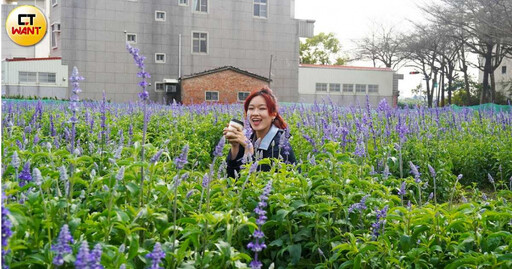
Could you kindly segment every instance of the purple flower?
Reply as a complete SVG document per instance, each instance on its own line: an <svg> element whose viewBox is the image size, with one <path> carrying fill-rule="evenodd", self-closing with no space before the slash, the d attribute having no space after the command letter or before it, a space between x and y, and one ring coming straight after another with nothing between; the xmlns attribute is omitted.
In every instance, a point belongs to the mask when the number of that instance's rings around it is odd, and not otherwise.
<svg viewBox="0 0 512 269"><path fill-rule="evenodd" d="M150 160L151 163L156 163L159 159L161 156L163 152L163 149L160 149Z"/></svg>
<svg viewBox="0 0 512 269"><path fill-rule="evenodd" d="M90 268L95 269L103 269L103 266L100 264L101 260L102 252L102 248L100 244L98 244L100 243L96 244L91 254L90 255Z"/></svg>
<svg viewBox="0 0 512 269"><path fill-rule="evenodd" d="M404 181L402 181L400 189L398 193L398 195L402 196L402 200L403 199L403 195L407 194L406 193L406 182Z"/></svg>
<svg viewBox="0 0 512 269"><path fill-rule="evenodd" d="M223 154L223 150L225 143L225 138L223 135L215 148L214 153L213 153L215 157L221 157Z"/></svg>
<svg viewBox="0 0 512 269"><path fill-rule="evenodd" d="M119 170L115 177L117 181L121 181L124 177L125 170L125 166L122 166Z"/></svg>
<svg viewBox="0 0 512 269"><path fill-rule="evenodd" d="M415 178L416 183L420 183L421 182L420 175L421 175L418 170L417 166L415 165L410 161L409 160L409 164L411 169L411 173Z"/></svg>
<svg viewBox="0 0 512 269"><path fill-rule="evenodd" d="M87 241L83 241L81 245L78 253L76 257L75 266L75 268L86 268L88 267L90 263L90 259L89 248Z"/></svg>
<svg viewBox="0 0 512 269"><path fill-rule="evenodd" d="M143 101L148 100L149 98L149 92L145 89L148 85L146 79L151 77L150 74L145 71L145 67L144 63L145 57L140 55L139 54L139 49L135 48L134 48L127 43L126 46L128 52L132 55L134 60L136 64L140 70L137 74L137 76L142 78L142 81L137 85L141 86L142 90L139 94L139 98Z"/></svg>
<svg viewBox="0 0 512 269"><path fill-rule="evenodd" d="M24 186L32 180L32 176L30 170L30 163L28 162L26 162L23 168L18 177L20 181L19 182L19 186L22 187Z"/></svg>
<svg viewBox="0 0 512 269"><path fill-rule="evenodd" d="M253 251L255 254L253 261L250 264L251 268L261 268L262 264L258 259L258 253L267 247L264 241L264 234L261 228L267 219L266 212L263 208L267 206L267 200L272 188L272 180L269 180L266 186L264 187L263 192L259 197L260 201L254 211L258 216L256 223L259 227L253 232L254 241L248 243L247 248Z"/></svg>
<svg viewBox="0 0 512 269"><path fill-rule="evenodd" d="M153 252L147 254L146 257L152 260L152 263L150 269L162 269L164 268L159 266L159 265L162 259L165 258L166 255L161 248L161 246L159 242L157 242L154 247Z"/></svg>
<svg viewBox="0 0 512 269"><path fill-rule="evenodd" d="M2 191L2 202L1 206L2 214L1 228L2 234L2 240L1 238L2 244L2 257L4 257L9 251L5 250L5 249L8 245L8 241L11 236L12 236L12 232L11 230L12 224L8 216L10 214L9 210L5 207L5 202L6 198L4 193Z"/></svg>
<svg viewBox="0 0 512 269"><path fill-rule="evenodd" d="M209 173L205 173L205 175L203 177L202 183L202 187L205 188L209 185L210 179Z"/></svg>
<svg viewBox="0 0 512 269"><path fill-rule="evenodd" d="M187 159L188 157L189 145L187 144L183 147L182 152L179 156L175 158L174 162L178 170L179 169L183 169L184 165L189 162L188 161Z"/></svg>
<svg viewBox="0 0 512 269"><path fill-rule="evenodd" d="M11 164L14 168L18 169L20 165L20 157L19 159L17 151L14 151L11 157Z"/></svg>
<svg viewBox="0 0 512 269"><path fill-rule="evenodd" d="M372 224L372 232L374 239L376 239L384 229L385 221L386 223L385 219L387 215L388 207L388 205L387 205L381 210L376 209L376 222Z"/></svg>
<svg viewBox="0 0 512 269"><path fill-rule="evenodd" d="M492 176L488 173L488 179L491 184L495 184L495 182Z"/></svg>
<svg viewBox="0 0 512 269"><path fill-rule="evenodd" d="M57 239L57 244L53 245L51 249L52 251L56 252L56 255L53 260L53 264L59 266L63 265L64 261L64 258L63 260L65 254L72 254L72 250L70 244L74 242L72 237L69 231L69 228L67 224L64 224L61 229L59 235Z"/></svg>
<svg viewBox="0 0 512 269"><path fill-rule="evenodd" d="M433 167L429 164L428 163L428 168L430 173L432 177L436 177L436 172Z"/></svg>
<svg viewBox="0 0 512 269"><path fill-rule="evenodd" d="M432 191L429 195L428 200L431 200L432 199L434 195Z"/></svg>
<svg viewBox="0 0 512 269"><path fill-rule="evenodd" d="M348 210L349 213L353 212L357 210L357 211L362 212L362 211L367 209L366 203L366 199L370 196L368 195L366 195L362 197L359 203L355 203L350 206Z"/></svg>

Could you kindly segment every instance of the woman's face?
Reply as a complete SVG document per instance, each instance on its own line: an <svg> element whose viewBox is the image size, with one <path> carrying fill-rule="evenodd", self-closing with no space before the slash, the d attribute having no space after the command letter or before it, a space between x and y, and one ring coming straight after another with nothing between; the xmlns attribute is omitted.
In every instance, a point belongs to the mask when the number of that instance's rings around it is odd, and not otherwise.
<svg viewBox="0 0 512 269"><path fill-rule="evenodd" d="M252 128L256 133L260 137L268 132L272 123L273 116L269 114L268 108L266 104L265 99L261 96L255 96L250 102L248 106L247 115L249 121Z"/></svg>

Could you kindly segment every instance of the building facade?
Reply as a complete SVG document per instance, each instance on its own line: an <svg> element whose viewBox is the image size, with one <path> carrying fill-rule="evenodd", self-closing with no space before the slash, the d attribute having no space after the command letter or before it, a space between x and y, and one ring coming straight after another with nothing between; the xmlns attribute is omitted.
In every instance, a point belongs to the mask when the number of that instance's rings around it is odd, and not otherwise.
<svg viewBox="0 0 512 269"><path fill-rule="evenodd" d="M343 106L365 104L367 95L371 105L375 107L382 99L386 99L389 105L396 106L399 94L398 87L398 80L403 79L403 75L394 73L396 72L389 68L358 67L346 66L336 66L301 64L299 68L299 102L312 103L325 101L334 103Z"/></svg>
<svg viewBox="0 0 512 269"><path fill-rule="evenodd" d="M194 104L206 102L235 103L242 103L252 91L260 89L266 85L268 86L270 82L267 78L234 67L229 66L198 73L184 76L181 81L182 96L183 100L181 100L183 104ZM171 102L170 98L167 102Z"/></svg>
<svg viewBox="0 0 512 269"><path fill-rule="evenodd" d="M494 71L496 90L496 92L502 94L504 98L508 100L512 100L512 59L508 58L503 58L503 59L499 67ZM483 71L479 70L479 82L482 83L483 81Z"/></svg>
<svg viewBox="0 0 512 269"><path fill-rule="evenodd" d="M49 21L50 57L60 57L71 73L72 66L77 66L81 75L86 79L81 84L82 91L81 96L91 99L101 99L103 90L111 101L122 102L136 100L140 88L136 85L139 79L136 75L138 71L125 47L126 42L140 49L140 53L146 57L146 71L151 74L149 91L151 100L162 103L169 99L168 93L155 87L161 83L176 84L182 75L197 73L223 66L234 66L255 74L269 74L272 81L271 86L282 101L297 101L299 49L299 36L307 37L313 34L313 21L298 20L294 18L294 0L100 0L51 0Z"/></svg>

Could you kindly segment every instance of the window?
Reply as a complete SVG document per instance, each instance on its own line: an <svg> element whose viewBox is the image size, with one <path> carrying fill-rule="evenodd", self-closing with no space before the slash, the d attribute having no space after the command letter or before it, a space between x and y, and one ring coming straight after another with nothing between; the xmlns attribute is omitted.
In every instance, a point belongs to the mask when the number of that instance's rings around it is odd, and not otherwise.
<svg viewBox="0 0 512 269"><path fill-rule="evenodd" d="M164 11L155 11L155 20L158 21L166 21L166 12Z"/></svg>
<svg viewBox="0 0 512 269"><path fill-rule="evenodd" d="M60 34L60 23L53 23L51 26L51 47L54 48L52 49L57 48L57 39Z"/></svg>
<svg viewBox="0 0 512 269"><path fill-rule="evenodd" d="M178 0L178 4L182 6L188 6L188 0Z"/></svg>
<svg viewBox="0 0 512 269"><path fill-rule="evenodd" d="M37 73L35 72L26 72L20 71L19 74L19 82L22 83L36 83L37 81Z"/></svg>
<svg viewBox="0 0 512 269"><path fill-rule="evenodd" d="M327 92L327 83L316 83L316 91L319 92Z"/></svg>
<svg viewBox="0 0 512 269"><path fill-rule="evenodd" d="M206 91L205 94L205 100L208 101L218 101L219 99L219 92L215 91Z"/></svg>
<svg viewBox="0 0 512 269"><path fill-rule="evenodd" d="M378 85L368 85L368 93L378 93Z"/></svg>
<svg viewBox="0 0 512 269"><path fill-rule="evenodd" d="M242 102L246 100L245 99L250 95L250 92L238 92L238 101Z"/></svg>
<svg viewBox="0 0 512 269"><path fill-rule="evenodd" d="M165 63L166 61L166 54L164 53L156 53L155 56L155 63Z"/></svg>
<svg viewBox="0 0 512 269"><path fill-rule="evenodd" d="M208 11L208 0L194 0L194 11L196 12L207 13Z"/></svg>
<svg viewBox="0 0 512 269"><path fill-rule="evenodd" d="M38 73L39 83L56 83L56 73L43 72L40 72Z"/></svg>
<svg viewBox="0 0 512 269"><path fill-rule="evenodd" d="M353 93L353 91L354 85L352 84L343 84L343 92L352 93Z"/></svg>
<svg viewBox="0 0 512 269"><path fill-rule="evenodd" d="M127 33L126 36L126 41L129 43L137 43L137 35L132 33Z"/></svg>
<svg viewBox="0 0 512 269"><path fill-rule="evenodd" d="M505 74L506 74L507 70L507 67L506 66L502 66L502 72L500 73Z"/></svg>
<svg viewBox="0 0 512 269"><path fill-rule="evenodd" d="M167 83L165 85L165 92L169 93L173 93L177 92L177 84L173 84Z"/></svg>
<svg viewBox="0 0 512 269"><path fill-rule="evenodd" d="M155 92L164 92L164 83L159 82L155 82Z"/></svg>
<svg viewBox="0 0 512 269"><path fill-rule="evenodd" d="M332 83L330 84L329 85L329 92L340 92L341 86L340 84L336 83Z"/></svg>
<svg viewBox="0 0 512 269"><path fill-rule="evenodd" d="M364 84L357 84L355 85L356 93L366 93L366 85Z"/></svg>
<svg viewBox="0 0 512 269"><path fill-rule="evenodd" d="M53 0L51 1L52 5L52 6L56 6L58 3L58 1L57 0Z"/></svg>
<svg viewBox="0 0 512 269"><path fill-rule="evenodd" d="M207 45L208 37L207 33L195 32L193 32L192 39L192 47L193 45L192 52L195 53L206 53L208 52Z"/></svg>
<svg viewBox="0 0 512 269"><path fill-rule="evenodd" d="M256 17L267 18L268 10L267 11L268 6L267 4L267 0L254 0L254 16Z"/></svg>

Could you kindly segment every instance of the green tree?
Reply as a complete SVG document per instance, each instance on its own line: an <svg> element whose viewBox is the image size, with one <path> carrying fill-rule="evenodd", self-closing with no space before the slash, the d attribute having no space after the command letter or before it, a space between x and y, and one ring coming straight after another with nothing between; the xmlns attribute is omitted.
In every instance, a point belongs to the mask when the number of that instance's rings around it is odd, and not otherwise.
<svg viewBox="0 0 512 269"><path fill-rule="evenodd" d="M305 42L300 41L300 62L304 64L316 64L329 65L331 64L342 65L346 63L347 59L339 55L341 49L341 45L338 39L334 35L334 33L330 33L326 34L322 32L314 36L305 40Z"/></svg>

